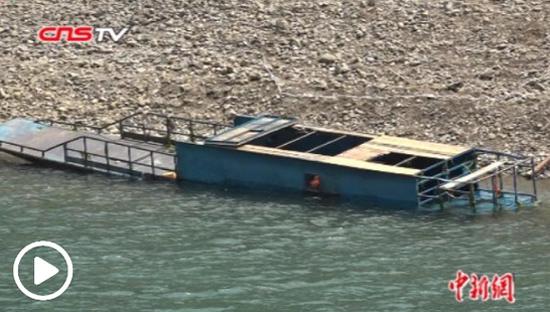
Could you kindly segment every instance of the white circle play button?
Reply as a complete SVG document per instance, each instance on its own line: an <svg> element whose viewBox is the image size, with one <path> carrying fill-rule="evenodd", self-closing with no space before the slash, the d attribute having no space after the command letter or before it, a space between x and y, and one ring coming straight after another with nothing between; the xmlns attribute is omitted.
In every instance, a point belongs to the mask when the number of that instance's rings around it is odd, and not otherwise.
<svg viewBox="0 0 550 312"><path fill-rule="evenodd" d="M34 257L34 285L39 285L48 280L54 276L59 273L59 269L49 263L43 259L39 257Z"/></svg>
<svg viewBox="0 0 550 312"><path fill-rule="evenodd" d="M69 255L62 247L52 242L44 241L39 241L30 244L23 248L18 254L15 260L13 268L13 274L15 282L20 291L31 299L42 301L52 300L63 294L68 288L72 280L73 274L73 266ZM62 256L66 263L67 273L65 281L61 287L53 293L46 295L40 295L33 293L26 288L21 281L19 274L19 267L22 259L29 251L40 247L46 247L54 250ZM34 285L38 286L55 277L60 271L57 267L40 257L36 256L34 259Z"/></svg>

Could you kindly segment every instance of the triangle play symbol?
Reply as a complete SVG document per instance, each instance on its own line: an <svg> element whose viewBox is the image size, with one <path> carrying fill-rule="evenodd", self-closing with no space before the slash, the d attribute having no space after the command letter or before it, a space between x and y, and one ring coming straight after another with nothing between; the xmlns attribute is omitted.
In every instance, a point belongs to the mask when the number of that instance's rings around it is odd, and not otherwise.
<svg viewBox="0 0 550 312"><path fill-rule="evenodd" d="M39 285L48 280L54 276L58 273L59 273L59 269L52 265L46 261L39 257L35 257L34 260L34 283L35 285Z"/></svg>

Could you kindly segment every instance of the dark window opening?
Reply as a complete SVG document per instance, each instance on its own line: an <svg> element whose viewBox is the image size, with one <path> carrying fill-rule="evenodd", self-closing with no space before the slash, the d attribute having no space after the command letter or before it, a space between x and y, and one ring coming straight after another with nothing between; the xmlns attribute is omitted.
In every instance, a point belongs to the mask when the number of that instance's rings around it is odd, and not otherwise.
<svg viewBox="0 0 550 312"><path fill-rule="evenodd" d="M408 168L419 169L424 169L428 167L441 161L440 159L418 156L408 154L398 153L389 153L374 158L369 160L371 162Z"/></svg>
<svg viewBox="0 0 550 312"><path fill-rule="evenodd" d="M294 151L318 154L330 156L334 156L353 148L370 140L370 138L329 132L310 129L305 129L289 127L252 141L251 144L256 145Z"/></svg>

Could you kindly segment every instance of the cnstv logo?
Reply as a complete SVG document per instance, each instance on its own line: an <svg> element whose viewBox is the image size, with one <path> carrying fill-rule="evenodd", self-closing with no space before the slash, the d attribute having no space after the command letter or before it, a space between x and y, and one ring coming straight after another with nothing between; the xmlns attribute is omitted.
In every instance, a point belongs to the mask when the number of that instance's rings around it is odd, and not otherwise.
<svg viewBox="0 0 550 312"><path fill-rule="evenodd" d="M38 32L38 40L42 42L52 42L54 43L63 41L70 42L101 42L105 41L107 37L114 42L118 42L126 35L129 30L129 27L123 28L117 33L113 28L104 28L89 26L43 26Z"/></svg>

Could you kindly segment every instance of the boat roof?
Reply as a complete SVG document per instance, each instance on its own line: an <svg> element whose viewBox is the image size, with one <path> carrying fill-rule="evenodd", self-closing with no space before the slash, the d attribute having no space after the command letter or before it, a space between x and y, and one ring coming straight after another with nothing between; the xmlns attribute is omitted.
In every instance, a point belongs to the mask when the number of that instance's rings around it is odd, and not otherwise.
<svg viewBox="0 0 550 312"><path fill-rule="evenodd" d="M312 161L359 169L413 176L418 175L431 164L450 159L469 151L471 147L460 146L422 141L418 140L385 135L376 136L350 131L346 131L301 125L296 123L294 119L271 116L262 116L252 118L205 141L205 144L232 147L246 152ZM268 142L281 137L288 137L287 141L275 146ZM318 138L312 139L316 134ZM346 146L344 141L349 142Z"/></svg>
<svg viewBox="0 0 550 312"><path fill-rule="evenodd" d="M217 135L206 140L206 144L230 146L239 146L251 141L269 134L281 129L289 127L296 124L296 120L274 116L261 116L248 121L241 125L228 129Z"/></svg>

